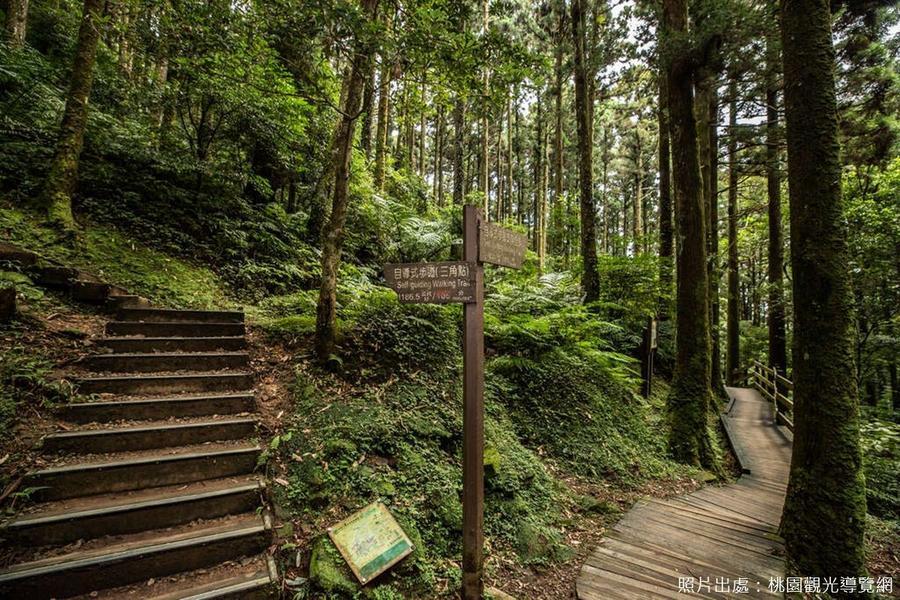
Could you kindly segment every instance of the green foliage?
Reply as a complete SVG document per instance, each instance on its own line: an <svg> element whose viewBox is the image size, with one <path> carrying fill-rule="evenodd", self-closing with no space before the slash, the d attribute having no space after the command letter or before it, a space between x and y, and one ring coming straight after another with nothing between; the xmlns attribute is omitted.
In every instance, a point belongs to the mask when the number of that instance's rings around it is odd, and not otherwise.
<svg viewBox="0 0 900 600"><path fill-rule="evenodd" d="M218 277L208 269L148 248L127 234L110 227L86 223L74 248L60 241L55 231L40 224L33 214L0 205L0 230L4 238L63 264L83 268L109 283L116 284L161 304L176 307L225 307L231 305Z"/></svg>
<svg viewBox="0 0 900 600"><path fill-rule="evenodd" d="M867 508L869 513L884 519L900 520L900 481L897 476L900 471L900 424L884 421L872 420L861 424L861 442L866 483Z"/></svg>
<svg viewBox="0 0 900 600"><path fill-rule="evenodd" d="M0 439L5 439L10 433L10 427L18 415L21 405L32 406L40 405L46 401L56 401L65 397L65 389L50 381L51 363L41 354L17 344L3 349L0 365Z"/></svg>
<svg viewBox="0 0 900 600"><path fill-rule="evenodd" d="M458 312L453 307L425 304L399 304L395 292L380 288L341 312L349 323L346 342L343 351L346 358L355 360L364 375L376 370L393 374L408 374L423 370L442 373L454 370L459 357Z"/></svg>

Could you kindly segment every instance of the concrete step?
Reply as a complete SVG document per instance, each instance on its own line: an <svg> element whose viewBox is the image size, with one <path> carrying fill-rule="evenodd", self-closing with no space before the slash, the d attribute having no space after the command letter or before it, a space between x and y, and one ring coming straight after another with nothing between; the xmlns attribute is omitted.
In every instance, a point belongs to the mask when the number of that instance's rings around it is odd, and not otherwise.
<svg viewBox="0 0 900 600"><path fill-rule="evenodd" d="M87 377L76 380L75 385L79 392L85 394L101 394L105 393L127 395L154 394L172 394L184 392L242 391L252 388L252 376L245 372L214 372L213 373L154 375L133 375L94 377Z"/></svg>
<svg viewBox="0 0 900 600"><path fill-rule="evenodd" d="M220 444L191 446L167 452L162 450L140 453L130 456L126 453L110 457L98 457L95 461L69 464L31 472L24 478L23 487L39 488L34 496L37 501L45 501L170 485L247 474L254 471L260 451L259 446L246 444Z"/></svg>
<svg viewBox="0 0 900 600"><path fill-rule="evenodd" d="M241 336L233 337L161 337L157 338L145 337L108 337L94 340L99 347L111 350L115 353L133 353L170 352L178 351L183 352L241 351L247 347L246 339Z"/></svg>
<svg viewBox="0 0 900 600"><path fill-rule="evenodd" d="M12 543L31 547L56 545L114 535L123 535L178 526L199 519L209 519L250 512L260 505L260 496L265 486L261 481L221 480L209 482L197 482L175 489L158 488L140 491L128 495L92 497L72 507L58 508L63 502L50 504L39 511L18 517L4 525L1 535Z"/></svg>
<svg viewBox="0 0 900 600"><path fill-rule="evenodd" d="M114 289L110 294L106 304L107 308L110 312L115 312L123 308L129 307L130 308L147 307L151 306L149 300L138 295L123 293L118 293Z"/></svg>
<svg viewBox="0 0 900 600"><path fill-rule="evenodd" d="M130 321L164 323L244 323L244 313L240 311L220 311L165 309L161 308L136 308L126 307L117 312L118 321Z"/></svg>
<svg viewBox="0 0 900 600"><path fill-rule="evenodd" d="M160 420L171 418L237 414L256 411L255 399L253 393L235 393L231 394L201 395L184 396L75 403L59 407L56 411L61 420L79 423L97 422L102 423L126 419L133 420Z"/></svg>
<svg viewBox="0 0 900 600"><path fill-rule="evenodd" d="M10 598L62 598L89 593L96 590L116 587L180 572L204 568L229 560L262 552L268 545L271 527L267 521L258 516L249 516L228 524L194 529L187 533L168 534L138 541L111 545L96 550L78 551L42 560L16 565L0 574L0 596Z"/></svg>
<svg viewBox="0 0 900 600"><path fill-rule="evenodd" d="M242 336L246 333L244 323L227 322L223 323L191 323L185 322L175 323L128 321L114 321L106 323L106 335L113 336L174 337L227 337Z"/></svg>
<svg viewBox="0 0 900 600"><path fill-rule="evenodd" d="M74 281L79 278L79 272L77 269L53 265L40 264L32 268L35 277L35 281L38 285L54 289L69 289Z"/></svg>
<svg viewBox="0 0 900 600"><path fill-rule="evenodd" d="M187 573L183 578L187 585L175 590L154 596L149 600L263 600L277 597L279 579L273 558L266 556L265 561L265 567L229 577L215 580L208 577L208 572L200 573Z"/></svg>
<svg viewBox="0 0 900 600"><path fill-rule="evenodd" d="M14 245L3 242L0 242L0 262L6 262L21 267L30 267L36 264L40 258L37 254Z"/></svg>
<svg viewBox="0 0 900 600"><path fill-rule="evenodd" d="M109 297L112 287L108 284L100 282L80 280L76 280L71 283L70 291L70 295L73 300L86 303L98 305L102 305L106 303Z"/></svg>
<svg viewBox="0 0 900 600"><path fill-rule="evenodd" d="M69 431L46 435L43 439L42 450L46 452L64 452L74 454L98 454L183 446L216 441L238 440L252 437L256 431L257 422L255 418L240 418L164 423L146 423L139 426L128 426L105 429L93 429Z"/></svg>
<svg viewBox="0 0 900 600"><path fill-rule="evenodd" d="M224 369L232 369L245 368L249 363L249 355L245 352L218 352L196 353L172 352L168 353L132 353L100 354L87 357L84 362L88 369L99 372L123 373L173 371L214 371Z"/></svg>

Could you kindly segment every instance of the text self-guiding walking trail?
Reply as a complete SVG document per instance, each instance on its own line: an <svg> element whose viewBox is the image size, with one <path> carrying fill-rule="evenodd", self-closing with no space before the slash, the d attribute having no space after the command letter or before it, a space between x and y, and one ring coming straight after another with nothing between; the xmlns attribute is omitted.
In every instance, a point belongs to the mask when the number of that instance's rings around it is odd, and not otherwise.
<svg viewBox="0 0 900 600"><path fill-rule="evenodd" d="M665 500L648 499L638 502L608 534L583 565L577 581L577 597L582 600L600 600L666 598L743 598L781 595L769 591L770 578L784 577L783 544L777 534L787 483L791 451L789 435L774 424L772 405L754 389L728 388L732 401L721 420L745 472L736 482L725 486L710 486L687 495ZM690 593L679 593L679 582L692 587Z"/></svg>

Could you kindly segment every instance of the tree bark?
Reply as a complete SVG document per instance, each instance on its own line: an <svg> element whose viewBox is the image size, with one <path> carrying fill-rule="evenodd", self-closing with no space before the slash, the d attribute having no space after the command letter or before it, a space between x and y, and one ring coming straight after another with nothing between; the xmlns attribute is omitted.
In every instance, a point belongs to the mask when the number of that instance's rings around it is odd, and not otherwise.
<svg viewBox="0 0 900 600"><path fill-rule="evenodd" d="M661 319L667 319L670 315L674 276L673 256L674 252L674 240L671 186L668 97L666 72L661 68L659 74L658 141L659 195L659 246L660 268L660 288L659 315Z"/></svg>
<svg viewBox="0 0 900 600"><path fill-rule="evenodd" d="M362 124L360 136L360 147L364 152L367 160L371 157L372 143L372 126L374 119L373 114L375 91L375 71L372 69L366 80L363 94L362 111Z"/></svg>
<svg viewBox="0 0 900 600"><path fill-rule="evenodd" d="M785 541L789 574L804 576L835 574L852 578L865 574L864 540L866 501L859 440L859 414L856 369L853 358L853 310L848 269L847 229L842 207L841 168L830 10L828 0L781 0L783 58L794 308L793 365L795 427L790 475L781 528Z"/></svg>
<svg viewBox="0 0 900 600"><path fill-rule="evenodd" d="M72 197L76 184L80 156L82 149L88 113L88 103L93 81L93 73L100 33L99 29L105 5L105 0L84 0L83 11L76 45L70 84L54 157L51 163L40 203L50 222L66 231L72 231L75 225L72 210Z"/></svg>
<svg viewBox="0 0 900 600"><path fill-rule="evenodd" d="M730 103L729 108L728 166L729 178L727 217L728 223L728 279L727 324L726 380L729 386L735 386L740 366L740 326L739 303L740 290L737 230L738 177L737 166L737 85L733 78L729 86Z"/></svg>
<svg viewBox="0 0 900 600"><path fill-rule="evenodd" d="M25 42L27 27L27 21L29 0L7 0L6 7L6 11L5 32L7 41L10 47L14 49L21 48Z"/></svg>
<svg viewBox="0 0 900 600"><path fill-rule="evenodd" d="M483 215L486 220L490 219L489 202L490 191L489 186L489 130L488 103L490 91L490 74L488 66L484 64L482 75L483 92L482 103L481 134L481 158L479 176L479 189L484 195L484 206ZM489 25L489 0L482 0L482 36L486 37Z"/></svg>
<svg viewBox="0 0 900 600"><path fill-rule="evenodd" d="M555 86L554 90L555 100L554 158L554 194L553 205L557 206L562 202L563 186L563 170L564 166L563 147L563 104L562 100L563 92L563 20L564 10L560 10L558 22L557 41L555 51ZM562 223L555 222L554 227L561 231ZM551 244L551 250L558 250L558 244ZM556 212L561 214L561 210Z"/></svg>
<svg viewBox="0 0 900 600"><path fill-rule="evenodd" d="M391 69L387 63L387 56L382 54L382 64L379 77L378 96L378 115L375 145L375 187L379 192L383 192L385 179L386 160L388 152L388 123L389 117Z"/></svg>
<svg viewBox="0 0 900 600"><path fill-rule="evenodd" d="M597 261L595 211L593 196L593 140L592 98L589 97L589 71L585 48L585 20L583 0L573 0L571 8L575 62L574 70L577 129L578 141L582 271L582 286L586 302L592 302L599 299L599 277L597 269Z"/></svg>
<svg viewBox="0 0 900 600"><path fill-rule="evenodd" d="M458 95L454 105L453 114L454 136L453 161L454 180L453 187L453 204L457 206L462 206L464 199L464 192L466 175L465 170L464 150L465 122L465 105L463 99Z"/></svg>
<svg viewBox="0 0 900 600"><path fill-rule="evenodd" d="M637 255L640 249L640 241L643 235L643 229L642 225L643 217L643 174L642 151L640 140L640 134L637 128L635 130L635 171L634 178L635 192L633 202L633 212L632 235L634 242L634 254Z"/></svg>
<svg viewBox="0 0 900 600"><path fill-rule="evenodd" d="M768 209L768 345L769 365L778 369L782 374L787 371L787 356L783 274L784 256L781 214L781 181L779 157L778 91L779 47L777 40L777 2L770 2L770 11L772 15L766 39L766 83L765 98L767 119L766 124L766 162Z"/></svg>
<svg viewBox="0 0 900 600"><path fill-rule="evenodd" d="M426 127L426 88L423 75L423 81L421 87L421 101L419 127L418 152L418 159L417 172L420 177L424 179L425 173L425 149Z"/></svg>
<svg viewBox="0 0 900 600"><path fill-rule="evenodd" d="M688 26L686 0L664 0L662 34L666 53L669 115L678 242L677 265L676 355L674 377L668 400L669 424L669 448L674 458L684 463L714 467L716 461L708 431L710 403L710 332L706 246L706 217L702 191L693 100L693 77L689 63L690 49L683 46Z"/></svg>
<svg viewBox="0 0 900 600"><path fill-rule="evenodd" d="M360 112L363 88L370 71L373 50L371 41L357 34L346 96L335 140L334 167L334 186L331 215L324 235L321 260L322 274L317 310L315 347L320 360L327 361L334 351L336 332L336 297L337 277L342 247L344 226L348 204L351 157L355 125ZM374 20L379 0L362 0L361 9L366 18Z"/></svg>
<svg viewBox="0 0 900 600"><path fill-rule="evenodd" d="M708 218L708 252L710 300L711 342L711 387L714 395L725 398L724 379L722 375L720 333L720 307L719 290L721 274L719 258L719 218L718 195L719 139L718 127L719 111L719 97L717 85L712 83L708 97L709 141L709 177L706 183L707 204L709 213Z"/></svg>
<svg viewBox="0 0 900 600"><path fill-rule="evenodd" d="M435 196L438 206L444 207L444 195L443 178L444 162L445 126L444 105L440 104L438 107L435 127L436 131L435 136L435 164L434 168L435 186Z"/></svg>

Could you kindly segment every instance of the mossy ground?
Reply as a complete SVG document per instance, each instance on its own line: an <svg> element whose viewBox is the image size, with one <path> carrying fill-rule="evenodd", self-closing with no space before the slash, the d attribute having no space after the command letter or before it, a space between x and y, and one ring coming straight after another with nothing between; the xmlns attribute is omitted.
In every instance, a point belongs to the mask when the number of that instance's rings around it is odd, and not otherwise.
<svg viewBox="0 0 900 600"><path fill-rule="evenodd" d="M437 597L454 595L460 579L462 409L459 339L461 322L459 307L401 306L391 293L376 289L340 297L343 323L339 373L326 372L304 361L298 362L292 389L292 414L269 454L280 473L275 491L281 515L296 522L293 531L309 531L283 539L290 552L311 542L309 575L313 585L300 593L336 597L400 592L405 597ZM699 473L667 460L664 437L654 434L662 421L662 396L645 400L636 395L625 355L601 352L578 337L594 327L575 328L567 317L563 333L555 323L525 336L562 336L574 345L568 354L541 338L519 347L518 357L495 352L522 332L493 331L485 394L485 521L488 580L500 582L510 576L509 565L548 573L573 560L581 549L572 543L572 531L582 527L602 531L602 523L613 519L641 486L652 480L699 478ZM400 520L410 537L422 540L417 553L364 590L349 590L327 559L326 540L311 541L328 526L375 499L384 502ZM282 342L287 322L302 323L311 309L307 296L271 301L259 309L260 323ZM590 486L598 480L605 480L606 490Z"/></svg>
<svg viewBox="0 0 900 600"><path fill-rule="evenodd" d="M131 236L115 228L82 222L77 238L70 244L61 240L56 230L41 223L29 212L0 204L0 238L34 251L49 259L86 270L108 283L115 284L164 306L192 308L211 308L234 306L219 278L209 268L193 264L151 249L135 241Z"/></svg>

